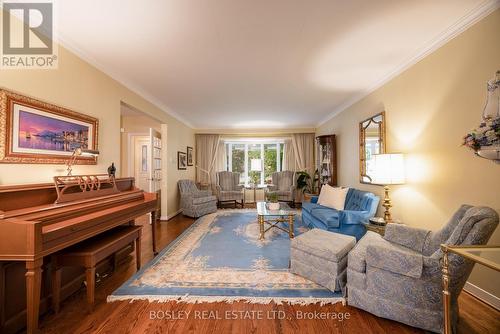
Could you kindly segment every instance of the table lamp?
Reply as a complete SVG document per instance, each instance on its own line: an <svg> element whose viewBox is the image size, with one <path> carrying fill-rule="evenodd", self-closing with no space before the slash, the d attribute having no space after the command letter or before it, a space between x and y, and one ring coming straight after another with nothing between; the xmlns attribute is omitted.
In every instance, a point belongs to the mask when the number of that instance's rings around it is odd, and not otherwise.
<svg viewBox="0 0 500 334"><path fill-rule="evenodd" d="M389 185L405 184L404 155L400 153L390 153L388 154L379 154L373 155L374 172L373 183L376 184L383 185L385 194L382 206L385 208L384 219L386 223L391 223L392 221L390 210L392 206L391 200L389 196Z"/></svg>

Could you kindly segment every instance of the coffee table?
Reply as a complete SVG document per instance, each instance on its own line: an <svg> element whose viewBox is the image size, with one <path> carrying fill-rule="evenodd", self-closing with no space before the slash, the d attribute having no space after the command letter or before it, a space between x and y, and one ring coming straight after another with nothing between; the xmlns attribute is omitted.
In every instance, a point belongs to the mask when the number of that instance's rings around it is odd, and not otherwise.
<svg viewBox="0 0 500 334"><path fill-rule="evenodd" d="M450 275L449 268L449 254L452 253L459 255L463 258L468 259L497 271L500 271L500 245L451 245L441 244L440 248L443 253L442 264L442 284L443 288L442 292L443 310L444 317L443 318L444 323L443 326L445 334L450 334L453 332L452 327L451 304L451 294L449 290Z"/></svg>
<svg viewBox="0 0 500 334"><path fill-rule="evenodd" d="M272 228L277 228L283 231L288 233L290 239L294 239L294 221L296 213L294 209L293 211L286 203L280 203L280 210L270 210L268 207L266 202L257 202L256 206L257 208L258 221L260 230L260 240L263 240L265 237L265 233ZM283 222L288 222L288 229L278 225ZM266 228L266 224L270 225Z"/></svg>

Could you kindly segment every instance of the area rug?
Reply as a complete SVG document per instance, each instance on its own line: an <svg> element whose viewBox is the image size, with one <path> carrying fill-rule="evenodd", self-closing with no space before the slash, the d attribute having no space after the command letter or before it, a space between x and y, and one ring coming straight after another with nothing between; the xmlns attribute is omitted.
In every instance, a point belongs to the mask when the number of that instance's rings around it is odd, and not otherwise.
<svg viewBox="0 0 500 334"><path fill-rule="evenodd" d="M219 210L218 212L200 218L155 258L109 296L107 301L130 300L143 300L164 302L175 301L192 303L207 302L225 302L242 301L267 304L272 301L278 303L288 302L294 304L327 303L345 302L340 292L335 293L289 271L290 241L287 233L275 228L267 232L263 241L259 240L259 228L255 210ZM298 235L308 230L297 214L295 222L295 233Z"/></svg>

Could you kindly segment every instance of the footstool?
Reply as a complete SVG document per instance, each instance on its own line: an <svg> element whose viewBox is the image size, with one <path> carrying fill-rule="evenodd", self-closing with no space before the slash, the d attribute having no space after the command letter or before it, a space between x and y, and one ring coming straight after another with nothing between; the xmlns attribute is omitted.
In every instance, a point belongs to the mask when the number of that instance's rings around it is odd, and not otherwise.
<svg viewBox="0 0 500 334"><path fill-rule="evenodd" d="M330 232L320 229L313 229L302 234L291 240L291 258L290 269L292 273L299 275L312 281L332 291L343 291L346 284L347 258L348 253L356 245L356 237Z"/></svg>

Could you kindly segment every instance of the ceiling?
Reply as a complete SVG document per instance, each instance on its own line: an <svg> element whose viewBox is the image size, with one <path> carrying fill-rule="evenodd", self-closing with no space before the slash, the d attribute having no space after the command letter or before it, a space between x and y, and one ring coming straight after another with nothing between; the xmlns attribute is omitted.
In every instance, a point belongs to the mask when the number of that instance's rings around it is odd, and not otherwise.
<svg viewBox="0 0 500 334"><path fill-rule="evenodd" d="M294 128L315 127L371 91L498 6L498 1L470 0L377 0L261 0L214 0L210 1L182 0L117 1L105 0L57 0L57 30L63 45L177 118L198 129L223 128Z"/></svg>

